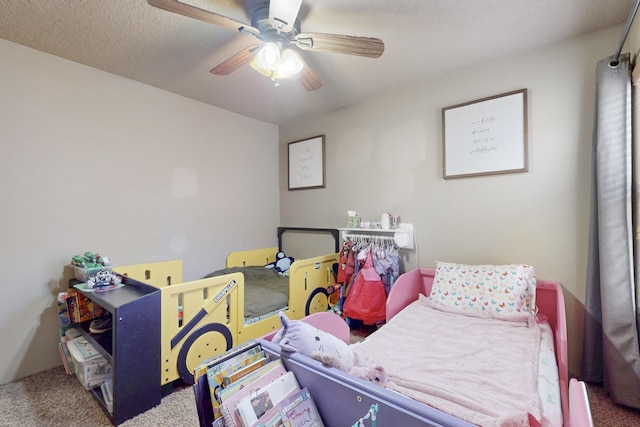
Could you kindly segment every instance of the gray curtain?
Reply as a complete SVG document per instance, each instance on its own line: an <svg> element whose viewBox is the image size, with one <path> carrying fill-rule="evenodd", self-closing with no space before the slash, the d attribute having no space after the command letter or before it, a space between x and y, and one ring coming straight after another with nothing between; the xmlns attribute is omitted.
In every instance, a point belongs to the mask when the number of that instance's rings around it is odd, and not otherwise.
<svg viewBox="0 0 640 427"><path fill-rule="evenodd" d="M581 375L585 381L601 383L615 401L621 404L640 409L640 351L638 341L638 287L636 277L640 275L640 269L634 255L639 248L635 247L635 218L637 214L634 182L638 182L635 170L634 149L632 141L632 101L629 54L621 56L617 66L611 65L611 57L597 63L597 86L595 120L593 139L592 186L586 298L585 303L584 336Z"/></svg>

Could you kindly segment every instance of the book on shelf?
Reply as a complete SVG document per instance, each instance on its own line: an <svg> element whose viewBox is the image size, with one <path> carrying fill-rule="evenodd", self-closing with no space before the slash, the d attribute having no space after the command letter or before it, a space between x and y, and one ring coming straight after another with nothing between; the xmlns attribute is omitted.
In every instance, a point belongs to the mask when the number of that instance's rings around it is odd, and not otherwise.
<svg viewBox="0 0 640 427"><path fill-rule="evenodd" d="M224 385L224 378L257 361L265 358L265 354L263 350L259 347L253 347L233 357L209 367L207 370L207 379L209 386L212 405L215 419L219 417L219 400L218 395Z"/></svg>
<svg viewBox="0 0 640 427"><path fill-rule="evenodd" d="M220 403L222 403L244 388L252 384L259 378L268 374L273 370L277 370L278 375L283 375L287 372L280 359L276 359L275 361L270 361L262 367L242 378L230 384L222 389L218 394L218 399Z"/></svg>
<svg viewBox="0 0 640 427"><path fill-rule="evenodd" d="M223 387L225 388L236 382L246 376L264 366L269 362L269 356L264 356L255 361L250 363L243 367L240 367L234 372L224 375L223 382Z"/></svg>
<svg viewBox="0 0 640 427"><path fill-rule="evenodd" d="M74 323L79 323L91 320L103 316L105 312L104 308L97 303L86 297L75 288L71 288L68 291L59 293L57 297L58 303L58 312L60 324L63 325Z"/></svg>
<svg viewBox="0 0 640 427"><path fill-rule="evenodd" d="M284 426L307 427L325 427L312 396L306 387L301 390L295 391L276 404L281 418L281 421Z"/></svg>
<svg viewBox="0 0 640 427"><path fill-rule="evenodd" d="M284 426L280 412L276 405L270 409L255 422L251 427L282 427Z"/></svg>
<svg viewBox="0 0 640 427"><path fill-rule="evenodd" d="M199 364L194 371L194 380L197 381L202 376L206 375L208 368L216 364L221 363L230 358L232 358L252 348L259 347L261 351L262 349L260 345L256 340L248 340L228 350L221 354L215 355Z"/></svg>
<svg viewBox="0 0 640 427"><path fill-rule="evenodd" d="M68 351L66 347L66 343L63 341L58 344L58 348L65 371L68 375L74 374L75 367L69 365L73 363L71 356Z"/></svg>
<svg viewBox="0 0 640 427"><path fill-rule="evenodd" d="M66 299L67 301L67 292L59 292L57 296L57 304L58 310L59 322L61 326L68 325L72 322L71 321L69 315L68 305Z"/></svg>
<svg viewBox="0 0 640 427"><path fill-rule="evenodd" d="M294 391L300 390L299 384L293 372L287 372L286 374L279 377L275 380L264 386L259 388L254 388L253 385L248 387L251 390L249 394L238 401L235 410L240 420L243 427L251 427L269 410L276 406L283 399Z"/></svg>
<svg viewBox="0 0 640 427"><path fill-rule="evenodd" d="M267 358L263 350L256 351L255 348L240 356L239 359L235 358L221 364L210 367L207 371L207 377L212 393L215 391L216 393L227 384L225 384L225 378L232 378L235 374L256 362Z"/></svg>
<svg viewBox="0 0 640 427"><path fill-rule="evenodd" d="M215 355L201 362L193 371L193 379L194 381L193 388L196 398L196 408L199 414L199 418L207 425L211 424L216 416L220 417L219 405L216 398L215 394L211 392L207 375L207 370L211 367L217 364L224 364L229 360L239 356L241 354L255 349L262 352L262 348L256 340L248 340L220 354ZM214 405L216 410L214 415Z"/></svg>
<svg viewBox="0 0 640 427"><path fill-rule="evenodd" d="M220 395L221 399L220 408L221 415L224 417L226 426L229 427L242 426L239 414L235 410L240 401L250 396L258 390L265 387L288 374L280 358L276 359L248 376L239 381L237 385L234 385L222 390Z"/></svg>

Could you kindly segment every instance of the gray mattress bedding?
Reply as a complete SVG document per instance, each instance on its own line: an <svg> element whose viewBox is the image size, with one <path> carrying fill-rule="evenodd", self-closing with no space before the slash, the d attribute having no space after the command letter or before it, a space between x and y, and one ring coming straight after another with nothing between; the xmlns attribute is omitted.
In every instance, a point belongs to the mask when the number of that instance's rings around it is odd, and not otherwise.
<svg viewBox="0 0 640 427"><path fill-rule="evenodd" d="M210 273L205 278L240 272L244 273L245 285L245 318L256 317L282 308L288 305L289 281L289 276L280 276L275 269L269 268L262 266L249 266L245 267L235 267L227 268Z"/></svg>

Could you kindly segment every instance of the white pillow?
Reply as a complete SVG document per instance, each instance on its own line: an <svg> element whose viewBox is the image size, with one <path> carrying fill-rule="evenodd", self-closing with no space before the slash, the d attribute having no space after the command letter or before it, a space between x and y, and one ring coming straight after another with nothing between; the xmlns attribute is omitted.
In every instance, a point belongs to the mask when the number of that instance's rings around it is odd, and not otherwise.
<svg viewBox="0 0 640 427"><path fill-rule="evenodd" d="M465 311L482 312L492 315L501 315L515 313L526 313L535 314L536 277L533 267L521 264L501 265L469 265L453 263L437 262L435 275L429 299L432 303Z"/></svg>

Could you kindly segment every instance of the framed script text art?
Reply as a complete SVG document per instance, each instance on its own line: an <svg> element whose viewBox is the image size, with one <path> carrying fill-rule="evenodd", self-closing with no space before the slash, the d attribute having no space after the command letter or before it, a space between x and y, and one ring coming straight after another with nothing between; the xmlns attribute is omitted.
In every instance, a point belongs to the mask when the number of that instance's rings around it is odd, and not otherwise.
<svg viewBox="0 0 640 427"><path fill-rule="evenodd" d="M472 176L520 172L528 172L527 111L527 89L519 90L443 108L443 174L445 179Z"/></svg>
<svg viewBox="0 0 640 427"><path fill-rule="evenodd" d="M292 190L321 188L325 188L325 136L321 135L307 139L288 143L288 189Z"/></svg>

